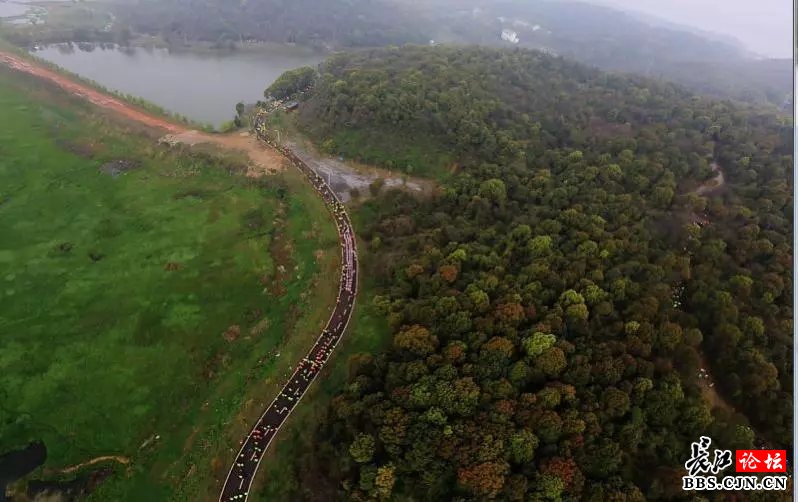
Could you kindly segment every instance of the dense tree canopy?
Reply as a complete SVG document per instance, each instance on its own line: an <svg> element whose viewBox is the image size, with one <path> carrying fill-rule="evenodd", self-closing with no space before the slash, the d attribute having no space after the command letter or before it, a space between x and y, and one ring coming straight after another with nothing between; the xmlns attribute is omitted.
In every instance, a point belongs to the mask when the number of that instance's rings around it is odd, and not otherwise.
<svg viewBox="0 0 798 502"><path fill-rule="evenodd" d="M341 128L382 130L402 138L418 134L455 154L459 168L435 198L419 200L397 190L366 203L360 236L376 256L364 272L378 283L381 293L370 300L396 332L387 352L357 359L350 380L320 422L313 450L297 456L296 476L301 479L323 478L340 494L297 491L293 497L364 500L402 494L421 500L469 499L544 500L584 496L592 500L667 498L681 493L680 482L690 443L707 434L719 447L733 449L761 442L789 448L792 440L792 128L778 117L726 103L700 99L675 86L603 73L533 51L465 48L408 48L338 55L325 64L315 95L303 106L303 123L316 134ZM713 162L721 166L727 184L708 192L694 189L712 175ZM708 367L716 387L697 377L699 367Z"/></svg>
<svg viewBox="0 0 798 502"><path fill-rule="evenodd" d="M264 91L265 96L272 96L277 99L285 99L311 86L316 76L316 71L310 67L302 67L285 72Z"/></svg>

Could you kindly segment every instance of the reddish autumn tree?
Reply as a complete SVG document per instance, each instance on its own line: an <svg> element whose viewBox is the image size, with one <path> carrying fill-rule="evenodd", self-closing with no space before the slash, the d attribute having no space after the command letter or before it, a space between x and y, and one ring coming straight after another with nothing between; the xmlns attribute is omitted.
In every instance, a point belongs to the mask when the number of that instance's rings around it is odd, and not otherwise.
<svg viewBox="0 0 798 502"><path fill-rule="evenodd" d="M505 475L508 470L507 464L495 462L486 462L463 468L458 469L458 483L464 488L473 494L478 497L494 498L504 486L505 480Z"/></svg>

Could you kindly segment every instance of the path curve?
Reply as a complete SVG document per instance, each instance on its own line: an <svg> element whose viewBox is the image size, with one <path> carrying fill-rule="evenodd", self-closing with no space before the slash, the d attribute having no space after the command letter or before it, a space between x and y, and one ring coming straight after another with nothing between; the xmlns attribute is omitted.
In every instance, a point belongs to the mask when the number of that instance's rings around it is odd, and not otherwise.
<svg viewBox="0 0 798 502"><path fill-rule="evenodd" d="M725 183L725 179L723 171L717 163L713 161L710 166L712 171L715 173L715 177L703 183L696 189L692 193L699 195L703 195L709 192L723 187Z"/></svg>
<svg viewBox="0 0 798 502"><path fill-rule="evenodd" d="M355 238L351 223L342 203L321 176L314 171L289 149L272 142L264 135L263 114L256 117L255 128L260 138L285 155L308 179L322 198L333 216L337 225L342 257L342 268L335 308L328 321L314 345L299 363L288 381L263 413L246 437L231 466L219 497L219 502L247 500L251 486L265 452L280 429L318 375L342 337L349 323L354 309L358 280L358 262Z"/></svg>

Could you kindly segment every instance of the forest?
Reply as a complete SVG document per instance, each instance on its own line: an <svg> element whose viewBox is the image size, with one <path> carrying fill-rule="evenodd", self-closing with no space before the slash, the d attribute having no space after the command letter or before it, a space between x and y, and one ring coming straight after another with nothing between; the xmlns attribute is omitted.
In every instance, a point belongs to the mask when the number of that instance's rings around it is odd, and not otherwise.
<svg viewBox="0 0 798 502"><path fill-rule="evenodd" d="M642 500L683 496L681 481L691 442L706 434L717 448L792 447L792 295L792 120L752 107L698 97L674 84L606 73L533 50L404 46L335 55L319 69L313 91L300 106L300 127L326 149L358 159L358 142L336 145L341 134L384 142L367 146L393 152L428 149L431 173L445 173L439 195L423 199L392 190L362 203L356 213L360 237L374 257L361 272L377 284L379 293L367 299L388 321L394 334L386 352L361 354L349 360L349 380L319 420L313 440L295 460L292 500L486 500ZM724 185L695 190L712 177L715 163L726 178ZM435 164L436 152L449 152L452 164ZM698 377L706 367L713 383ZM395 170L410 166L385 163Z"/></svg>

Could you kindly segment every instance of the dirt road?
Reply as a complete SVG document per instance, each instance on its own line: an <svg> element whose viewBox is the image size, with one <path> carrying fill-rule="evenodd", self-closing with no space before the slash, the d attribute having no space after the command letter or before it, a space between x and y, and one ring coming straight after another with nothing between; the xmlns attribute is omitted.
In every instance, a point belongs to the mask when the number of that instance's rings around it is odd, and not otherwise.
<svg viewBox="0 0 798 502"><path fill-rule="evenodd" d="M87 86L73 81L62 75L10 53L0 51L0 62L18 71L24 72L52 82L71 94L79 96L98 106L112 110L133 120L148 126L163 129L174 134L186 131L186 128L140 111L118 99L109 96Z"/></svg>
<svg viewBox="0 0 798 502"><path fill-rule="evenodd" d="M715 177L707 181L697 188L694 193L698 195L702 195L720 188L725 184L725 178L723 172L719 166L716 162L711 162L711 170L715 173Z"/></svg>
<svg viewBox="0 0 798 502"><path fill-rule="evenodd" d="M274 150L253 137L245 137L235 133L223 135L200 132L141 111L130 104L101 92L86 85L72 80L67 77L36 63L7 52L0 51L0 63L18 71L23 72L54 83L69 93L83 98L97 106L110 110L138 123L168 132L167 141L171 143L184 143L190 145L202 143L212 144L224 149L240 151L246 154L251 162L248 176L255 177L282 169L286 163L284 157Z"/></svg>

